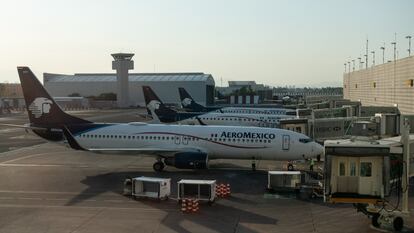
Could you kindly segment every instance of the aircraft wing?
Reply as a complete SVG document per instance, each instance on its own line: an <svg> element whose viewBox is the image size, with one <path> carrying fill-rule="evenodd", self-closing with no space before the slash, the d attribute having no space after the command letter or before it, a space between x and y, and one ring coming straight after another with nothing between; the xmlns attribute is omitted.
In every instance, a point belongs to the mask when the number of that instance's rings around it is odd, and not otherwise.
<svg viewBox="0 0 414 233"><path fill-rule="evenodd" d="M81 150L94 152L99 153L112 153L133 154L137 154L142 153L149 154L170 156L175 153L180 152L203 152L197 148L162 148L152 147L130 148L83 148L76 140L67 128L68 127L64 127L63 132L67 141L71 148L77 150Z"/></svg>
<svg viewBox="0 0 414 233"><path fill-rule="evenodd" d="M36 130L44 130L44 131L48 130L48 128L40 127L30 126L29 124L21 125L9 124L5 124L1 123L0 126L4 126L8 127L19 128L27 129Z"/></svg>

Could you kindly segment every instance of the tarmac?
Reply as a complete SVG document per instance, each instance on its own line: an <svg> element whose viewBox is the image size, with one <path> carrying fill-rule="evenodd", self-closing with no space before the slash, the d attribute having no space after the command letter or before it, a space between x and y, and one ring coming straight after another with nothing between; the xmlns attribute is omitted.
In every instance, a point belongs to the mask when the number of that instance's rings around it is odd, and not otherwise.
<svg viewBox="0 0 414 233"><path fill-rule="evenodd" d="M163 173L156 173L151 169L155 158L148 156L118 155L96 154L69 149L64 145L48 143L20 129L1 127L0 132L0 197L0 233L74 232L91 233L115 232L120 233L129 232L215 232L219 233L254 232L390 232L390 229L377 229L370 225L371 220L348 204L327 204L321 199L303 200L266 194L267 170L280 169L285 165L279 162L261 161L257 162L258 170L253 172L250 168L250 161L238 161L222 160L212 161L209 170L179 170L168 166ZM192 214L182 213L176 199L176 182L181 179L213 179L221 183L230 183L232 192L231 197L217 200L212 206L201 204L199 212ZM157 201L146 199L135 200L122 194L124 178L138 176L163 177L172 178L172 198L166 201ZM99 111L72 112L76 115L101 122L121 122L140 121L137 110L107 110ZM0 116L0 123L19 124L28 122L25 113L5 116ZM402 232L414 232L414 217L406 218L406 227ZM414 193L410 192L410 211L414 212Z"/></svg>

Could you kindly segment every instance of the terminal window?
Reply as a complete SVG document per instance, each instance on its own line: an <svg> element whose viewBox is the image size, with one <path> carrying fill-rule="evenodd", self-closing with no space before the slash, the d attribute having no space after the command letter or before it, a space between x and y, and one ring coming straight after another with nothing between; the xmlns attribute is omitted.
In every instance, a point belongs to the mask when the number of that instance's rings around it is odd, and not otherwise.
<svg viewBox="0 0 414 233"><path fill-rule="evenodd" d="M356 176L356 163L355 162L351 162L350 165L350 176Z"/></svg>
<svg viewBox="0 0 414 233"><path fill-rule="evenodd" d="M372 173L372 163L368 162L361 162L360 167L360 176L363 177L371 177Z"/></svg>

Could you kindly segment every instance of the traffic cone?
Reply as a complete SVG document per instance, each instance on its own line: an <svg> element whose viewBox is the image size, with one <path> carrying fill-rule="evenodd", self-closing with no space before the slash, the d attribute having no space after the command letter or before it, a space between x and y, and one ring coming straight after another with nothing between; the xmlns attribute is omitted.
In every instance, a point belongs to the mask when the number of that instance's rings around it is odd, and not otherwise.
<svg viewBox="0 0 414 233"><path fill-rule="evenodd" d="M186 199L182 199L181 211L183 212L187 212L188 208L187 210L187 200Z"/></svg>
<svg viewBox="0 0 414 233"><path fill-rule="evenodd" d="M217 197L220 197L220 186L218 183L215 188L215 192Z"/></svg>
<svg viewBox="0 0 414 233"><path fill-rule="evenodd" d="M199 209L199 205L198 200L193 200L192 207L192 212L194 213L198 211Z"/></svg>
<svg viewBox="0 0 414 233"><path fill-rule="evenodd" d="M187 212L192 212L193 202L193 200L192 199L188 199L187 202Z"/></svg>
<svg viewBox="0 0 414 233"><path fill-rule="evenodd" d="M224 188L223 184L219 184L219 188L218 195L219 197L223 197L224 193L224 189L222 188Z"/></svg>
<svg viewBox="0 0 414 233"><path fill-rule="evenodd" d="M230 196L231 194L231 190L230 185L228 182L226 185L225 191L226 189L225 195L226 193L226 197Z"/></svg>

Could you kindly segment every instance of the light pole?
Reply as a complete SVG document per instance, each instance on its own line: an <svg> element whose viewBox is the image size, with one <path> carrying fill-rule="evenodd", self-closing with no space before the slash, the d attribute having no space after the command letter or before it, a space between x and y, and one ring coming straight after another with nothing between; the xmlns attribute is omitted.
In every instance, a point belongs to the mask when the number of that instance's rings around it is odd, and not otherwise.
<svg viewBox="0 0 414 233"><path fill-rule="evenodd" d="M365 61L366 66L366 70L368 67L368 55L366 54L364 55L366 62Z"/></svg>
<svg viewBox="0 0 414 233"><path fill-rule="evenodd" d="M393 45L394 51L394 67L393 71L394 81L393 89L394 95L394 104L396 104L396 41L392 42L391 45Z"/></svg>
<svg viewBox="0 0 414 233"><path fill-rule="evenodd" d="M411 53L411 38L413 37L409 36L406 36L406 37L409 41L408 55L409 57Z"/></svg>
<svg viewBox="0 0 414 233"><path fill-rule="evenodd" d="M352 60L353 66L353 71L355 71L355 60L354 59Z"/></svg>
<svg viewBox="0 0 414 233"><path fill-rule="evenodd" d="M373 55L373 66L375 66L375 51L371 51L371 52Z"/></svg>
<svg viewBox="0 0 414 233"><path fill-rule="evenodd" d="M392 42L391 45L393 45L394 53L394 62L396 59L396 42Z"/></svg>
<svg viewBox="0 0 414 233"><path fill-rule="evenodd" d="M361 63L362 65L361 61L361 57L358 57L359 63L359 69L361 69Z"/></svg>
<svg viewBox="0 0 414 233"><path fill-rule="evenodd" d="M384 65L385 61L385 47L384 46L379 48L382 50L383 50L382 53L382 60Z"/></svg>
<svg viewBox="0 0 414 233"><path fill-rule="evenodd" d="M366 70L368 67L368 39L367 37L366 44L366 54L364 55L366 59Z"/></svg>

